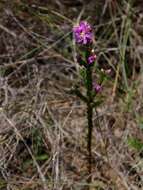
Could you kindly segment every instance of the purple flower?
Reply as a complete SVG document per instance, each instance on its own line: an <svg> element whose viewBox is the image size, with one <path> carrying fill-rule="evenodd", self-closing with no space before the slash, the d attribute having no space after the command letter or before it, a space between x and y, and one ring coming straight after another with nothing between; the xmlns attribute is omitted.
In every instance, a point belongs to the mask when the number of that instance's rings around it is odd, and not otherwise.
<svg viewBox="0 0 143 190"><path fill-rule="evenodd" d="M96 59L96 55L94 54L88 57L88 63L90 64L94 63Z"/></svg>
<svg viewBox="0 0 143 190"><path fill-rule="evenodd" d="M102 88L102 86L94 82L93 84L93 88L96 92L97 93L101 92Z"/></svg>
<svg viewBox="0 0 143 190"><path fill-rule="evenodd" d="M84 45L89 44L92 42L93 38L92 28L91 28L90 24L89 24L85 21L81 21L77 27L76 25L73 29L74 36L77 43L82 44Z"/></svg>

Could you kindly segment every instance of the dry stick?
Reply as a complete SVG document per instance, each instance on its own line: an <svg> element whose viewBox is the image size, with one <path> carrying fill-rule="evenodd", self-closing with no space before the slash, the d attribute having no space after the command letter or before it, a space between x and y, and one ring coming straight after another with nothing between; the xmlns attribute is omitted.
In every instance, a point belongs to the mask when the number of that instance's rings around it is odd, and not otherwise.
<svg viewBox="0 0 143 190"><path fill-rule="evenodd" d="M1 24L0 25L0 29L1 29L12 36L12 37L16 38L17 36L14 32L10 30L6 27Z"/></svg>
<svg viewBox="0 0 143 190"><path fill-rule="evenodd" d="M117 67L115 80L112 92L111 103L112 103L115 97L117 85L118 83L120 69L120 65L117 66Z"/></svg>

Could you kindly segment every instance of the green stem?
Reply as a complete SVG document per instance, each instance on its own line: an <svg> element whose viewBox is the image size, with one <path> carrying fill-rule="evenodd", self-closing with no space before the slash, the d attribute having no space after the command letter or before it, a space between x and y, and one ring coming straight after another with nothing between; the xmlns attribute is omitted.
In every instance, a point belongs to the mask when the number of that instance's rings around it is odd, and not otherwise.
<svg viewBox="0 0 143 190"><path fill-rule="evenodd" d="M93 100L92 93L92 68L90 67L88 67L86 71L86 75L87 89L87 100L88 98L87 105L87 111L88 127L88 132L87 139L88 139L87 143L88 159L88 169L89 175L88 182L90 185L92 178L91 179L92 175L91 177L92 169L92 138L93 122L93 109L92 104Z"/></svg>

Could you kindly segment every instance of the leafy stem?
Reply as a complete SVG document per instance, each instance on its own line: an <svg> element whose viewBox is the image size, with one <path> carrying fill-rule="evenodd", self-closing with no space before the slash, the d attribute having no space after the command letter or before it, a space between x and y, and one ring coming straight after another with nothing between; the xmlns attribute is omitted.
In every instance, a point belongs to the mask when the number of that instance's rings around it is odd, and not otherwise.
<svg viewBox="0 0 143 190"><path fill-rule="evenodd" d="M91 180L92 164L92 138L93 122L93 109L92 102L93 104L92 88L92 67L88 66L90 67L87 67L86 72L86 79L87 97L88 101L87 102L87 112L88 128L87 143L88 159L88 170L89 174L88 183L91 183L92 178Z"/></svg>

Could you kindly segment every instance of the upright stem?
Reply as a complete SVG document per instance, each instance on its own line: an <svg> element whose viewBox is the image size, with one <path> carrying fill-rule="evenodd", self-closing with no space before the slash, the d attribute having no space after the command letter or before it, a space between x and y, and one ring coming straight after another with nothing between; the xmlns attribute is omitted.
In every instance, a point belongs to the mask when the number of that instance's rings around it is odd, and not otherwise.
<svg viewBox="0 0 143 190"><path fill-rule="evenodd" d="M88 170L89 174L88 183L91 183L92 178L91 174L92 170L92 138L93 122L92 120L93 116L93 109L92 104L93 100L92 93L92 68L90 67L88 67L86 71L87 88L87 100L88 98L87 105L87 111L88 127L88 134L87 138L88 140L87 144L88 156Z"/></svg>

